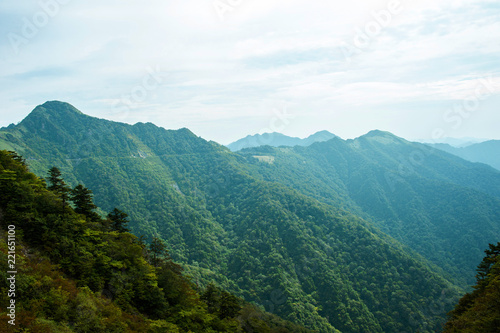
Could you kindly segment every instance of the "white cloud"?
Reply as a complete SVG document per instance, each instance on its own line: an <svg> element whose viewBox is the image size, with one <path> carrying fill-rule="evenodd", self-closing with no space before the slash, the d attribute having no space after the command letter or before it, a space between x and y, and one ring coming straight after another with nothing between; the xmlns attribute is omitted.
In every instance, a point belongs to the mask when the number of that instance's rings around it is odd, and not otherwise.
<svg viewBox="0 0 500 333"><path fill-rule="evenodd" d="M10 31L22 35L24 19L30 20L42 9L37 1L3 2L0 7L0 28L0 57L5 60L0 64L0 101L9 115L2 115L1 127L13 121L12 110L19 113L19 119L28 112L26 108L58 97L81 107L83 112L124 120L113 106L131 93L147 76L147 68L161 68L164 80L161 84L130 108L126 121L151 121L166 127L192 127L201 131L205 137L228 141L217 122L231 125L233 138L239 130L242 136L258 131L255 126L267 126L270 111L266 107L284 100L292 104L298 114L330 113L329 117L336 117L332 109L344 108L342 130L348 131L363 109L414 112L414 103L426 103L427 113L442 113L442 102L467 97L477 84L479 78L492 75L497 84L500 71L498 60L500 53L500 6L494 1L437 0L402 1L402 13L392 16L390 24L370 40L370 45L354 55L348 64L339 47L342 42L352 43L358 29L363 30L374 18L372 13L387 9L389 1L349 1L261 0L243 1L221 21L210 1L174 1L154 0L143 2L129 0L70 2L53 17L15 54L6 36ZM325 123L317 119L317 124L308 123L307 128L317 128ZM377 126L376 117L361 127ZM424 118L421 123L410 126L429 126ZM254 119L252 129L247 128L249 118Z"/></svg>

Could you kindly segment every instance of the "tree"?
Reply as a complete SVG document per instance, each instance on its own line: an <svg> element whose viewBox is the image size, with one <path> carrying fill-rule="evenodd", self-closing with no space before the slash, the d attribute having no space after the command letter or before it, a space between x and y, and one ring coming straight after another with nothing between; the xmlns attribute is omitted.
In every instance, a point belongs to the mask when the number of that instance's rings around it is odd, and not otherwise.
<svg viewBox="0 0 500 333"><path fill-rule="evenodd" d="M204 301L207 305L208 306L208 310L211 314L217 312L220 306L220 290L212 283L210 283L202 294L201 293L200 299Z"/></svg>
<svg viewBox="0 0 500 333"><path fill-rule="evenodd" d="M499 332L500 323L500 242L496 245L490 244L489 249L485 251L486 255L478 267L477 282L472 292L465 295L460 299L454 310L449 313L449 319L444 328L444 332L448 333L461 332Z"/></svg>
<svg viewBox="0 0 500 333"><path fill-rule="evenodd" d="M154 237L153 238L150 245L149 244L149 249L152 254L151 264L156 267L159 267L159 265L162 260L162 258L168 255L168 252L164 243L160 238Z"/></svg>
<svg viewBox="0 0 500 333"><path fill-rule="evenodd" d="M219 316L221 319L230 318L236 318L241 309L240 300L235 296L223 290L221 293L220 300L220 307Z"/></svg>
<svg viewBox="0 0 500 333"><path fill-rule="evenodd" d="M478 272L476 276L478 283L478 287L481 287L483 283L487 278L494 264L498 261L498 257L500 256L500 241L497 245L489 244L489 249L485 250L486 255L478 266L477 271Z"/></svg>
<svg viewBox="0 0 500 333"><path fill-rule="evenodd" d="M120 232L121 233L130 231L125 225L129 223L128 216L129 215L120 210L116 208L114 208L112 212L110 212L107 216L111 223L110 228L111 226L111 230Z"/></svg>
<svg viewBox="0 0 500 333"><path fill-rule="evenodd" d="M233 318L237 316L241 309L240 300L235 296L225 291L218 288L214 284L210 283L200 297L201 301L202 300L207 304L209 312L217 314L220 319Z"/></svg>
<svg viewBox="0 0 500 333"><path fill-rule="evenodd" d="M75 206L75 212L79 213L84 215L93 221L99 221L100 219L99 215L94 211L97 207L93 202L92 195L92 191L80 184L72 190L72 194L71 198Z"/></svg>
<svg viewBox="0 0 500 333"><path fill-rule="evenodd" d="M48 189L57 194L63 201L63 207L66 206L67 202L69 199L70 188L63 180L61 172L58 168L54 166L48 172L49 176L47 180L48 180L49 184Z"/></svg>
<svg viewBox="0 0 500 333"><path fill-rule="evenodd" d="M14 151L8 151L9 156L13 158L12 159L20 163L21 165L26 166L27 166L26 161L23 157L19 155Z"/></svg>

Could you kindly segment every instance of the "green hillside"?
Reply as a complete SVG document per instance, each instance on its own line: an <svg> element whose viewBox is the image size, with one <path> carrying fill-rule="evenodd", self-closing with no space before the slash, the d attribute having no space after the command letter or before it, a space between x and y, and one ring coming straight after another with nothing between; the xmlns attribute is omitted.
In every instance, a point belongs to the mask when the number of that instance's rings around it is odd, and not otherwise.
<svg viewBox="0 0 500 333"><path fill-rule="evenodd" d="M126 231L126 215L115 210L105 220L95 214L91 194L87 189L78 186L70 190L56 172L47 186L46 182L29 172L22 158L12 152L0 151L0 253L1 279L9 282L0 286L1 313L0 328L1 332L42 332L46 333L81 332L241 332L255 329L264 332L309 332L304 328L284 321L255 307L212 285L199 294L195 290L195 285L182 275L182 267L173 262L156 239L149 247L141 240Z"/></svg>
<svg viewBox="0 0 500 333"><path fill-rule="evenodd" d="M240 151L240 155L255 167L253 174L263 180L282 183L327 204L338 205L371 221L383 231L405 244L438 266L464 287L473 283L476 263L481 259L483 248L500 237L500 173L485 165L475 164L421 144L412 143L385 132L374 131L354 140L335 139L307 147L281 148L262 147ZM254 155L266 155L274 158L274 164L258 163Z"/></svg>
<svg viewBox="0 0 500 333"><path fill-rule="evenodd" d="M309 187L298 188L299 182L285 182L277 173L283 172L279 158L272 164L258 162L255 158L230 152L227 148L197 137L188 130L168 131L151 124L127 125L89 117L65 103L49 102L37 107L20 125L0 131L0 146L15 150L24 156L33 172L44 177L51 166L60 168L64 177L72 186L81 183L93 191L97 205L106 213L116 207L128 213L131 219L130 227L137 236L144 235L148 242L155 236L164 240L174 261L180 262L196 284L203 288L214 281L223 288L280 316L319 332L433 332L439 329L460 291L416 255L405 250L398 242L379 231L368 222L350 213L364 210L343 191L324 192L332 200L320 200L324 194L313 196ZM287 168L286 175L295 173L301 183L307 184L306 171ZM347 185L339 181L329 186L341 188Z"/></svg>

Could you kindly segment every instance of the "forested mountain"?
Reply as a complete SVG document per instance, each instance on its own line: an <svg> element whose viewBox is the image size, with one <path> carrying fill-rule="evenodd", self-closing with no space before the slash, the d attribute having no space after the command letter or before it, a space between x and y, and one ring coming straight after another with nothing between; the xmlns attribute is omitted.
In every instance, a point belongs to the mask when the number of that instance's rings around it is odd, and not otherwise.
<svg viewBox="0 0 500 333"><path fill-rule="evenodd" d="M473 282L475 266L482 256L482 248L500 238L500 172L485 165L471 163L422 144L412 143L386 132L373 131L355 140L334 139L327 142L313 144L309 147L279 148L264 147L244 150L239 153L256 166L255 176L267 181L274 181L290 186L307 195L332 205L343 205L347 209L374 222L380 229L407 245L447 272L463 287ZM268 156L275 161L271 164L258 162L253 156Z"/></svg>
<svg viewBox="0 0 500 333"><path fill-rule="evenodd" d="M490 165L500 171L500 140L490 140L483 142L474 144L464 147L454 147L450 145L446 144L432 144L433 147L447 152L455 155L472 162L478 162Z"/></svg>
<svg viewBox="0 0 500 333"><path fill-rule="evenodd" d="M0 151L0 253L1 279L8 282L0 286L2 309L0 313L0 332L42 332L46 333L77 332L173 332L238 332L247 331L305 333L310 331L263 311L210 284L200 296L195 290L195 286L182 275L182 268L171 260L161 241L154 238L149 246L128 232L126 226L128 222L126 214L115 209L104 219L96 214L91 191L81 185L71 189L66 185L57 168L51 168L48 183L28 171L25 162L15 152Z"/></svg>
<svg viewBox="0 0 500 333"><path fill-rule="evenodd" d="M217 143L205 141L187 130L169 131L150 124L129 125L88 117L66 103L48 102L37 108L19 124L0 131L0 148L14 150L25 157L31 169L39 176L45 177L50 166L58 166L71 187L80 183L94 192L95 201L106 213L117 207L130 215L130 228L136 236L144 235L147 242L156 237L164 240L174 261L181 263L186 271L202 289L214 280L219 286L280 316L319 332L434 332L438 329L461 291L439 273L442 267L454 277L463 261L476 260L475 247L482 249L491 237L498 236L498 174L486 167L476 166L444 153L432 153L412 172L400 172L401 159L412 157L417 146L386 133L375 132L356 140L344 141L337 138L307 147L281 148L263 147L235 154ZM429 266L424 259L374 227L374 223L426 256L430 255L421 247L430 246L437 251L434 261L443 267ZM253 156L271 156L275 158L272 164ZM439 235L448 240L439 243Z"/></svg>
<svg viewBox="0 0 500 333"><path fill-rule="evenodd" d="M237 151L246 148L258 147L267 145L275 147L286 146L292 147L297 145L302 146L308 146L316 142L321 142L329 140L337 136L327 131L320 131L304 139L299 139L301 138L287 136L276 132L271 133L257 134L253 136L249 135L226 146L232 151Z"/></svg>

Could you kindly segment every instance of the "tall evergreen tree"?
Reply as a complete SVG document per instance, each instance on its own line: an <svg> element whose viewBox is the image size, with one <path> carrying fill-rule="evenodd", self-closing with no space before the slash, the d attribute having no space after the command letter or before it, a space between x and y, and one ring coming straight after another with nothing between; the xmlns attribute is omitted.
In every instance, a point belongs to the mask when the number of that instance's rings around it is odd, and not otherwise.
<svg viewBox="0 0 500 333"><path fill-rule="evenodd" d="M75 205L75 212L82 214L89 218L90 220L98 222L100 219L99 215L94 211L97 207L94 203L92 197L92 191L79 183L72 191L72 195L71 199Z"/></svg>
<svg viewBox="0 0 500 333"><path fill-rule="evenodd" d="M152 255L151 262L152 266L158 267L163 258L163 257L168 256L168 252L164 243L160 238L154 237L153 238L149 246L149 249Z"/></svg>
<svg viewBox="0 0 500 333"><path fill-rule="evenodd" d="M126 226L129 222L128 218L128 214L127 214L120 210L116 208L114 208L112 212L110 212L107 216L111 223L110 226L111 230L121 232L128 232L130 231Z"/></svg>
<svg viewBox="0 0 500 333"><path fill-rule="evenodd" d="M477 271L478 274L476 276L478 284L478 288L482 287L490 272L495 263L497 263L500 256L500 241L497 245L489 244L489 249L485 250L486 255L478 266Z"/></svg>
<svg viewBox="0 0 500 333"><path fill-rule="evenodd" d="M489 243L489 249L485 251L486 255L478 267L477 284L473 286L474 290L470 293L465 294L459 301L454 310L449 313L449 319L444 328L444 333L475 332L495 333L500 331L500 242L495 245Z"/></svg>
<svg viewBox="0 0 500 333"><path fill-rule="evenodd" d="M66 206L67 202L69 199L69 195L71 190L67 184L63 180L61 171L57 167L53 166L48 172L49 177L47 179L49 183L48 189L57 194L63 201L63 206Z"/></svg>

